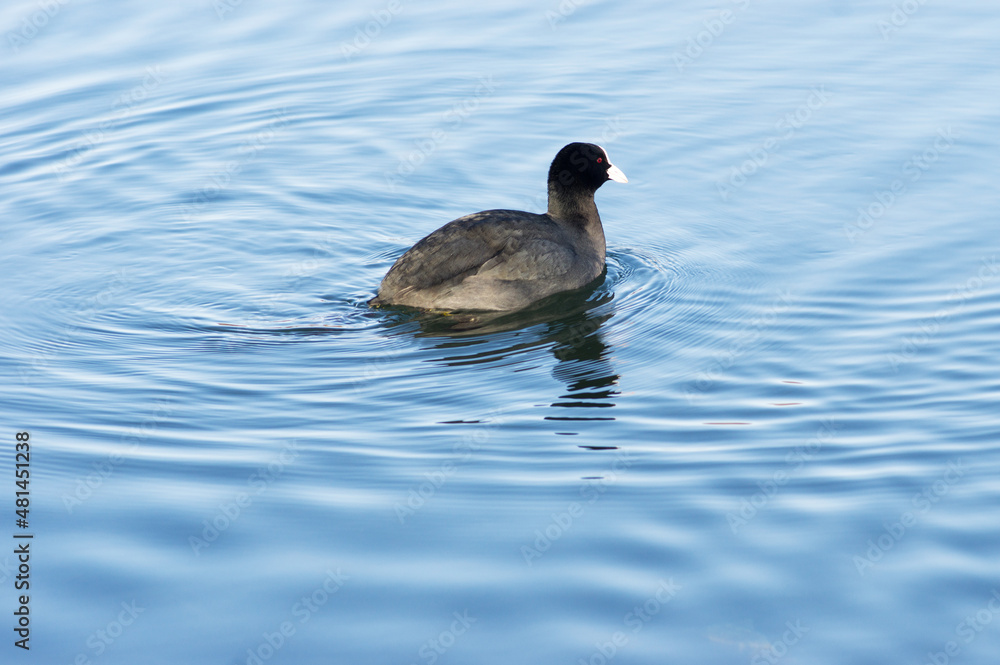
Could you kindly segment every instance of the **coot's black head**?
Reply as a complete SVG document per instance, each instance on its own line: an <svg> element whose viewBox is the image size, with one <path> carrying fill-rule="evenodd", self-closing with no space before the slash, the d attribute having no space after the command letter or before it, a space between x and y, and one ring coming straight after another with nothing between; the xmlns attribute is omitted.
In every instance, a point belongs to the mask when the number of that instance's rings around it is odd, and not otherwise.
<svg viewBox="0 0 1000 665"><path fill-rule="evenodd" d="M581 190L594 192L605 182L609 180L626 183L627 179L623 172L611 163L605 150L598 145L586 143L572 143L567 145L558 152L551 165L548 178L549 185L559 190Z"/></svg>

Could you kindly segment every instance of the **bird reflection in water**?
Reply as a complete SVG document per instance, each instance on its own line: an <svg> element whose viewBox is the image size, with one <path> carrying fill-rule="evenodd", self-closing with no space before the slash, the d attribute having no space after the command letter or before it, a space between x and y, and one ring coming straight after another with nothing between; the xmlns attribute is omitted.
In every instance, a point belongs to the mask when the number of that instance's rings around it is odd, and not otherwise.
<svg viewBox="0 0 1000 665"><path fill-rule="evenodd" d="M442 353L435 361L451 366L482 364L500 364L541 347L548 347L557 362L551 372L567 388L550 406L560 410L544 418L555 421L609 421L614 419L607 410L615 406L619 378L610 361L610 348L603 339L602 328L614 315L613 293L607 288L603 275L593 284L578 290L552 296L527 309L512 313L478 312L460 312L449 314L413 312L398 322L415 321L420 325L416 337L435 338L434 348Z"/></svg>

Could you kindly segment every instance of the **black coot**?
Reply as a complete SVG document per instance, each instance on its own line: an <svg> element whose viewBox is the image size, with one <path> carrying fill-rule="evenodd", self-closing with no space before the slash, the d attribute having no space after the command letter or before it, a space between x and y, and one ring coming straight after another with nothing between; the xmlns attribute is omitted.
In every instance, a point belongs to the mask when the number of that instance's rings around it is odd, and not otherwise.
<svg viewBox="0 0 1000 665"><path fill-rule="evenodd" d="M612 165L604 148L594 144L572 143L559 150L552 163L548 177L548 210L544 215L510 210L491 210L464 216L448 223L419 241L396 261L382 281L377 296L369 302L373 306L396 305L439 310L517 310L551 294L584 286L600 275L605 267L605 237L594 198L595 191L606 181L627 182L624 172Z"/></svg>

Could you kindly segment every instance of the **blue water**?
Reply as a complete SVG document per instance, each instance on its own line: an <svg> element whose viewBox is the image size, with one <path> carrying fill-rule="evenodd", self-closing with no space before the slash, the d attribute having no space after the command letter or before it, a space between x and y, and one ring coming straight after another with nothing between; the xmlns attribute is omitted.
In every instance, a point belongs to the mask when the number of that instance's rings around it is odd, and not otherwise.
<svg viewBox="0 0 1000 665"><path fill-rule="evenodd" d="M614 663L993 664L1000 652L1000 254L998 171L1000 17L988 3L972 2L512 2L484 7L452 0L343 3L210 0L162 2L6 2L0 10L0 284L0 393L3 663L442 663ZM607 280L598 288L534 312L479 324L367 309L381 276L409 245L451 218L488 208L544 209L545 173L556 150L573 140L599 142L630 179L597 192L609 246ZM15 647L14 533L31 533L30 653ZM30 526L15 527L15 433L30 433Z"/></svg>

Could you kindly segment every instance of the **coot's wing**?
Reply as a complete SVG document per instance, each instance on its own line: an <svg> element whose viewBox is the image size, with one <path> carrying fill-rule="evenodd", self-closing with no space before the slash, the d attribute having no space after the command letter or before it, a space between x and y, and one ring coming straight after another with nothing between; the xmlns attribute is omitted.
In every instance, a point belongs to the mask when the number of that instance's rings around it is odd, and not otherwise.
<svg viewBox="0 0 1000 665"><path fill-rule="evenodd" d="M538 237L548 231L557 232L555 225L547 216L508 210L491 210L456 219L432 233L417 243L395 263L383 281L380 291L389 295L403 291L428 289L450 282L458 282L470 275L495 270L499 279L518 279L530 275L539 276L539 271L559 270L563 260L551 265L542 253L518 251L523 247L543 241L548 251L559 253L560 249L556 243L549 243Z"/></svg>
<svg viewBox="0 0 1000 665"><path fill-rule="evenodd" d="M509 281L547 282L564 277L572 268L575 257L574 250L550 238L528 236L511 239L504 250L483 264L475 274L486 275L494 279Z"/></svg>

